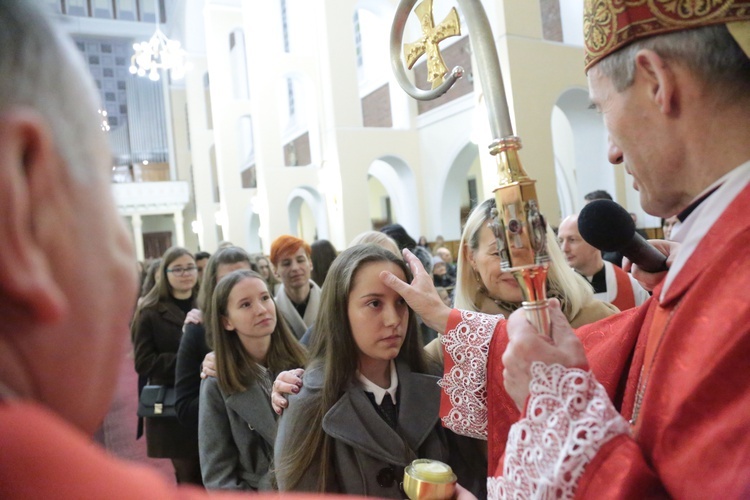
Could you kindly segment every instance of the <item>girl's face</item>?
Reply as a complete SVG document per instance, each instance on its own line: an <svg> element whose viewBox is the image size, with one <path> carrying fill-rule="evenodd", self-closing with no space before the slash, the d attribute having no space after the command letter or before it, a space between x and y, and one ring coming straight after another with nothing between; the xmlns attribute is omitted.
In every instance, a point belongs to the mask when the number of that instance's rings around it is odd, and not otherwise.
<svg viewBox="0 0 750 500"><path fill-rule="evenodd" d="M469 248L467 253L470 265L479 275L481 280L491 297L514 303L520 303L523 299L521 289L512 274L501 271L501 260L492 230L484 223L479 231L479 243L475 252Z"/></svg>
<svg viewBox="0 0 750 500"><path fill-rule="evenodd" d="M221 318L225 330L236 332L243 344L247 342L270 336L276 327L277 318L275 305L267 289L265 282L257 278L245 278L238 282L232 289L228 297L226 308L227 314Z"/></svg>
<svg viewBox="0 0 750 500"><path fill-rule="evenodd" d="M176 259L170 263L166 270L167 279L172 291L172 295L182 295L189 294L195 286L197 282L197 268L193 258L189 255L185 254Z"/></svg>
<svg viewBox="0 0 750 500"><path fill-rule="evenodd" d="M259 274L267 281L268 281L271 275L272 271L271 270L270 263L266 258L261 258L256 261L256 265L258 269Z"/></svg>
<svg viewBox="0 0 750 500"><path fill-rule="evenodd" d="M355 274L348 300L348 316L354 340L359 352L360 365L389 361L397 357L405 338L408 326L409 310L402 297L381 282L379 275L385 269L405 281L404 272L393 262L370 262L360 267Z"/></svg>

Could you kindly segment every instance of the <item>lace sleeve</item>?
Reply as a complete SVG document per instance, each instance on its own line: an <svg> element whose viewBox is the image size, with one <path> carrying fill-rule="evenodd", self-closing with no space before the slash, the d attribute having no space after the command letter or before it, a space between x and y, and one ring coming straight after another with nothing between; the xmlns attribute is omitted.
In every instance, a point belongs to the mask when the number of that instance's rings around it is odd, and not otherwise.
<svg viewBox="0 0 750 500"><path fill-rule="evenodd" d="M573 368L566 368L558 364L549 366L541 362L534 362L531 369L530 395L525 416L510 428L502 477L489 478L488 483L489 498L573 498L577 484L586 466L606 442L621 434L630 434L629 425L613 406L604 389L597 381L591 372Z"/></svg>
<svg viewBox="0 0 750 500"><path fill-rule="evenodd" d="M445 374L440 383L448 402L447 411L440 411L444 426L459 434L480 439L487 439L487 393L486 388L489 348L497 323L505 318L500 315L491 315L461 310L460 322L441 337L444 348Z"/></svg>

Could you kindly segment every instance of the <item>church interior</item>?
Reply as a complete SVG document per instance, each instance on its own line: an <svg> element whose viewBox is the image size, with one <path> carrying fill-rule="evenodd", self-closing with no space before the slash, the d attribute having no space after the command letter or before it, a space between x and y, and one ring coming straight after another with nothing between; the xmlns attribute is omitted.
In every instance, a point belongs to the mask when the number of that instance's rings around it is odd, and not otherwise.
<svg viewBox="0 0 750 500"><path fill-rule="evenodd" d="M462 29L439 41L446 67L462 66L465 75L443 97L430 101L415 101L402 90L392 72L389 38L397 4L394 0L45 0L61 26L73 36L101 91L102 125L112 147L112 185L120 213L131 230L138 261L160 256L172 244L214 253L221 241L230 241L252 253L268 253L271 242L281 234L293 234L310 243L324 238L341 250L359 233L393 223L401 224L414 239L458 241L465 218L474 206L492 195L498 184L497 164L488 147L493 140L474 50L457 0L434 0L434 22L437 26L457 6ZM625 170L607 163L607 136L599 113L589 108L582 44L582 0L483 0L499 58L514 133L522 139L520 158L536 186L541 209L552 226L583 207L583 194L599 189L609 191L617 202L636 214L638 227L659 227L659 220L644 213ZM426 57L419 58L409 74L417 88L428 89ZM406 24L402 40L407 43L420 38L420 23L414 15ZM149 65L148 52L157 44L168 69Z"/></svg>

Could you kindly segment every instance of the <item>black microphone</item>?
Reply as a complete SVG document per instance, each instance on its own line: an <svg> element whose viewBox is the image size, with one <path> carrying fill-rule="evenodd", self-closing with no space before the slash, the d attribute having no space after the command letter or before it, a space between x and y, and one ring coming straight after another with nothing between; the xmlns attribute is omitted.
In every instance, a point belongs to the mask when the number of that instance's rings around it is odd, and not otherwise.
<svg viewBox="0 0 750 500"><path fill-rule="evenodd" d="M658 272L667 270L666 262L667 257L649 243L635 231L635 224L630 215L625 209L615 202L610 200L595 200L584 206L579 215L578 222L579 233L586 242L600 250L607 251L618 251L646 272Z"/></svg>

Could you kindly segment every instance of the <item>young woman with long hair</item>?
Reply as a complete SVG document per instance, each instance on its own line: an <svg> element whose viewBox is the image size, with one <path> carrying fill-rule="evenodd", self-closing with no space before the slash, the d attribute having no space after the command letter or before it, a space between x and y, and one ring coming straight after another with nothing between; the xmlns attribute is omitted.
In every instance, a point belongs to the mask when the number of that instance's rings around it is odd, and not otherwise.
<svg viewBox="0 0 750 500"><path fill-rule="evenodd" d="M403 261L391 252L374 245L358 245L342 252L329 270L316 327L318 331L311 346L310 365L304 376L304 385L298 396L293 396L280 422L276 445L276 474L280 490L331 492L392 498L404 498L399 488L405 466L416 458L431 458L450 463L449 438L438 420L439 388L423 357L423 350L414 315L400 296L380 282L380 272L387 270L406 280L410 278L409 270Z"/></svg>
<svg viewBox="0 0 750 500"><path fill-rule="evenodd" d="M179 421L198 435L199 401L201 378L199 374L205 357L210 351L206 330L202 321L191 321L189 317L183 327L183 334L177 354L175 388L175 407ZM208 260L200 286L197 303L203 319L208 316L211 305L212 296L217 283L226 275L236 270L243 269L251 270L251 261L249 255L241 248L232 246L218 250Z"/></svg>
<svg viewBox="0 0 750 500"><path fill-rule="evenodd" d="M197 268L192 254L184 247L172 247L164 253L157 275L156 283L139 304L132 323L132 337L134 345L135 368L140 376L147 379L150 384L174 387L175 377L176 356L182 335L182 327L186 314L194 307L197 294ZM201 484L197 436L179 423L176 417L145 418L145 426L148 456L154 458L169 458L173 462L177 483L188 483Z"/></svg>
<svg viewBox="0 0 750 500"><path fill-rule="evenodd" d="M286 324L277 314L275 303L266 283L259 274L249 270L236 270L222 278L215 288L205 320L205 327L216 356L216 378L210 377L201 382L199 413L199 438L202 476L207 489L234 489L265 490L273 488L269 472L273 459L273 448L276 435L276 416L270 405L271 382L280 371L301 366L305 363L305 352Z"/></svg>

